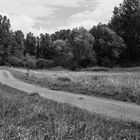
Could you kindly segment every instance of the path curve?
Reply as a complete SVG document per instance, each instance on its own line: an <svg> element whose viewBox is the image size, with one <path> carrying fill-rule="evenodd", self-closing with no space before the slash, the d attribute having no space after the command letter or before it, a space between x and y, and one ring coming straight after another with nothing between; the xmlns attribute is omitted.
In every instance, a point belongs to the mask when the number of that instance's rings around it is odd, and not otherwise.
<svg viewBox="0 0 140 140"><path fill-rule="evenodd" d="M10 72L5 70L0 70L0 82L9 86L16 89L26 92L30 94L34 92L40 93L39 94L40 96L62 103L66 103L89 111L93 113L97 113L98 114L107 116L113 118L128 121L135 121L139 123L140 123L140 106L138 105L117 101L105 99L94 97L76 94L74 94L62 91L56 91L50 90L46 88L41 87L26 83L22 82L23 81L18 80L12 76Z"/></svg>

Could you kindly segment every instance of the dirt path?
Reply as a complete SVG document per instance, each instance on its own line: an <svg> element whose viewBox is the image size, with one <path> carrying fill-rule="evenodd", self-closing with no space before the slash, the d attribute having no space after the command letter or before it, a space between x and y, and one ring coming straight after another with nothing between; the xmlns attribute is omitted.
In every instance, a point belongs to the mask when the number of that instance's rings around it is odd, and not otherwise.
<svg viewBox="0 0 140 140"><path fill-rule="evenodd" d="M74 106L84 109L85 109L91 112L107 116L113 118L126 120L124 121L135 121L140 123L140 106L133 104L126 103L118 101L104 99L88 96L82 95L78 95L66 92L60 91L56 91L50 90L46 88L40 87L30 84L25 83L14 78L9 71L4 70L0 70L0 82L9 86L26 92L30 94L31 93L36 92L40 94L40 96L56 101L62 103L67 103Z"/></svg>

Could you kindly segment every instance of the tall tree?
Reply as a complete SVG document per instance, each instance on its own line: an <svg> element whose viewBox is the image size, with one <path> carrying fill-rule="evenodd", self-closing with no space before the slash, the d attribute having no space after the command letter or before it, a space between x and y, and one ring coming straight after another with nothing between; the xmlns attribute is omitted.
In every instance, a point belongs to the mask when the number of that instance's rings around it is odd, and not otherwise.
<svg viewBox="0 0 140 140"><path fill-rule="evenodd" d="M98 65L103 66L113 66L117 65L122 57L122 53L123 53L125 49L125 45L123 39L119 36L112 30L107 27L106 25L100 24L98 26L94 26L90 31L93 36L95 37L95 41L94 48L93 48L95 51L97 55Z"/></svg>
<svg viewBox="0 0 140 140"><path fill-rule="evenodd" d="M10 31L10 26L11 28L10 24L10 20L5 16L3 18L0 14L0 64L3 65L7 63L8 63L9 57L11 55L11 51L10 51L12 47L13 44L12 39L12 35Z"/></svg>
<svg viewBox="0 0 140 140"><path fill-rule="evenodd" d="M25 49L26 53L27 53L32 56L35 56L36 54L36 38L33 34L33 32L32 34L31 32L27 34L25 42Z"/></svg>
<svg viewBox="0 0 140 140"><path fill-rule="evenodd" d="M129 62L137 64L139 63L140 65L140 1L138 0L124 0L124 1L119 7L115 7L114 12L114 14L109 24L110 27L120 36L124 39L126 46L127 44L127 49L125 53L126 57L126 61Z"/></svg>
<svg viewBox="0 0 140 140"><path fill-rule="evenodd" d="M36 39L36 59L39 59L41 56L41 39L42 38L38 37Z"/></svg>
<svg viewBox="0 0 140 140"><path fill-rule="evenodd" d="M41 34L40 37L41 43L40 41L41 44L39 45L41 45L39 50L40 54L40 57L47 59L51 59L52 57L52 51L50 47L51 43L51 39L49 34L45 33L47 34Z"/></svg>
<svg viewBox="0 0 140 140"><path fill-rule="evenodd" d="M82 27L78 29L77 28L73 29L69 37L69 42L71 46L73 51L73 54L74 58L73 59L75 63L76 63L78 67L85 66L83 67L90 66L94 66L96 62L96 56L94 50L93 51L94 41L95 41L94 38L91 33L90 33L85 29Z"/></svg>
<svg viewBox="0 0 140 140"><path fill-rule="evenodd" d="M68 66L70 61L72 60L73 56L71 49L71 47L70 49L67 43L67 41L61 40L57 40L55 41L54 41L52 45L52 49L54 50L54 57L53 58L55 65L59 66L63 66L64 67Z"/></svg>
<svg viewBox="0 0 140 140"><path fill-rule="evenodd" d="M25 50L24 41L24 35L22 31L19 30L15 32L14 35L15 40L17 44L17 48L15 48L19 51L16 53L19 53L17 54L22 56L23 55Z"/></svg>

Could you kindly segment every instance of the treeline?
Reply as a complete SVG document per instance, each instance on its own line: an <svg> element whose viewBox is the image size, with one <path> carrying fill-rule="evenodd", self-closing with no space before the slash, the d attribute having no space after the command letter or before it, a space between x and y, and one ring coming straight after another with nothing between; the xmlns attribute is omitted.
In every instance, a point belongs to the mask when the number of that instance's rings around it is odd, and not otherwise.
<svg viewBox="0 0 140 140"><path fill-rule="evenodd" d="M99 66L108 67L138 66L140 65L140 4L139 0L125 0L119 7L115 7L112 18L107 25L101 24L101 23L94 27L89 31L83 28L76 28L72 30L62 30L58 31L53 34L40 34L40 36L36 37L31 33L28 33L25 37L22 31L19 30L14 32L10 29L10 21L5 15L4 17L0 16L0 65L6 65L19 67L38 68L48 68L53 67L60 66L74 70L87 67Z"/></svg>

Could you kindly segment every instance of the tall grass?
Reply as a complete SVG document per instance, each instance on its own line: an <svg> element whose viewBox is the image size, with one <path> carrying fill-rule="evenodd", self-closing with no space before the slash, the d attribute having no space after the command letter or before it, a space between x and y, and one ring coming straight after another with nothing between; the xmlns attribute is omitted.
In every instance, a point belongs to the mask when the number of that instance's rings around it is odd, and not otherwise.
<svg viewBox="0 0 140 140"><path fill-rule="evenodd" d="M78 93L88 95L112 99L139 104L140 104L140 77L139 73L113 73L95 72L97 73L85 72L57 72L48 71L38 72L34 71L30 73L30 77L27 77L25 73L21 72L17 72L13 70L12 69L12 74L17 78L26 82L49 88L48 89L69 91L73 93Z"/></svg>
<svg viewBox="0 0 140 140"><path fill-rule="evenodd" d="M0 140L125 140L125 139L129 140L133 140L140 139L140 125L133 122L125 122L108 118L103 117L96 114L91 114L86 111L79 109L75 107L72 107L66 104L62 104L42 98L36 93L29 95L25 93L0 84Z"/></svg>

